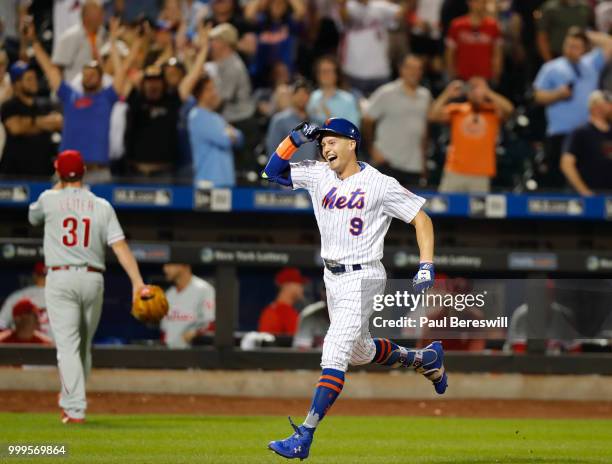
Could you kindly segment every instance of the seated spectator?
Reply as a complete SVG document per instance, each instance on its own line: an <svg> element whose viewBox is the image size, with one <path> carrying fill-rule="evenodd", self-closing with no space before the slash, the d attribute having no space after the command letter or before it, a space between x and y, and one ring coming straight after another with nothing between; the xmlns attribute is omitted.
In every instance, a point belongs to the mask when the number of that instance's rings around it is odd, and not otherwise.
<svg viewBox="0 0 612 464"><path fill-rule="evenodd" d="M565 185L565 180L558 168L563 145L568 134L577 128L587 123L589 118L588 101L590 93L597 89L600 72L612 55L612 40L606 34L590 32L586 33L576 28L570 28L564 41L562 56L544 64L538 73L534 82L536 102L546 107L547 129L545 144L545 157L538 180L543 187L560 188ZM589 52L588 48L592 43L596 47Z"/></svg>
<svg viewBox="0 0 612 464"><path fill-rule="evenodd" d="M292 74L296 60L297 43L303 26L303 20L306 12L303 0L253 0L245 5L245 18L253 25L257 38L257 50L251 68L251 74L254 78L257 86L263 83L269 69L275 62L280 61L286 64Z"/></svg>
<svg viewBox="0 0 612 464"><path fill-rule="evenodd" d="M192 274L191 265L179 263L169 263L162 266L167 281L173 284L166 292L169 305L168 314L161 320L160 327L164 343L170 348L186 348L190 346L194 338L200 335L214 333L215 327L215 288L204 280Z"/></svg>
<svg viewBox="0 0 612 464"><path fill-rule="evenodd" d="M344 47L342 68L349 81L350 85L362 92L365 96L369 96L374 90L390 80L392 72L392 68L389 56L389 30L395 28L404 15L404 8L391 2L375 1L339 0L340 14L344 28Z"/></svg>
<svg viewBox="0 0 612 464"><path fill-rule="evenodd" d="M44 334L52 338L50 324L46 310L45 295L46 269L43 262L37 262L34 267L32 273L32 285L27 286L11 293L6 299L0 310L0 330L8 329L14 327L12 312L15 305L18 301L25 299L29 300L38 308L38 312L40 329Z"/></svg>
<svg viewBox="0 0 612 464"><path fill-rule="evenodd" d="M10 71L13 97L2 104L0 111L2 120L6 133L6 139L0 164L0 172L7 175L48 177L52 175L54 170L52 161L56 153L56 147L52 140L52 133L62 131L63 119L61 114L53 108L48 100L36 97L39 89L36 71L24 62L16 62L11 66Z"/></svg>
<svg viewBox="0 0 612 464"><path fill-rule="evenodd" d="M297 329L293 341L293 347L298 349L321 348L330 324L325 287L323 285L321 291L321 300L308 305L300 312L299 316Z"/></svg>
<svg viewBox="0 0 612 464"><path fill-rule="evenodd" d="M561 159L560 167L568 182L579 194L586 196L592 195L596 192L612 190L612 128L610 124L612 117L612 110L611 95L596 89L589 98L590 122L575 130L569 137Z"/></svg>
<svg viewBox="0 0 612 464"><path fill-rule="evenodd" d="M248 62L254 56L257 50L257 38L254 30L254 26L247 21L243 16L238 0L213 0L209 2L209 13L205 20L206 24L214 27L220 24L228 23L235 27L238 32L238 37L237 50Z"/></svg>
<svg viewBox="0 0 612 464"><path fill-rule="evenodd" d="M266 137L266 149L267 153L272 153L292 129L302 122L308 119L306 112L306 106L310 97L310 85L304 80L297 80L292 86L292 102L291 107L281 112L274 115L271 119ZM292 161L301 161L307 159L317 159L318 149L316 144L311 143L309 144L303 144L292 157Z"/></svg>
<svg viewBox="0 0 612 464"><path fill-rule="evenodd" d="M569 29L575 27L581 29L585 29L593 23L593 11L586 1L580 0L576 1L560 0L548 0L540 7L540 12L539 19L537 23L537 45L541 58L546 62L554 59L562 55L564 46L564 40Z"/></svg>
<svg viewBox="0 0 612 464"><path fill-rule="evenodd" d="M451 23L446 40L446 63L448 76L452 79L457 79L467 80L474 76L483 77L491 82L498 83L502 71L503 57L501 34L497 20L487 15L486 0L468 0L469 11L467 15L456 18Z"/></svg>
<svg viewBox="0 0 612 464"><path fill-rule="evenodd" d="M366 138L371 144L369 151L373 165L385 174L396 178L403 186L417 186L427 179L426 155L427 135L427 116L432 97L428 89L419 85L423 74L423 61L414 55L409 55L404 60L400 70L400 78L393 82L384 85L371 96L364 120Z"/></svg>
<svg viewBox="0 0 612 464"><path fill-rule="evenodd" d="M81 10L81 21L58 34L59 39L55 41L52 58L52 62L62 70L64 79L69 82L89 63L93 60L100 61L99 50L105 40L103 27L104 21L104 13L100 0L86 0L83 4Z"/></svg>
<svg viewBox="0 0 612 464"><path fill-rule="evenodd" d="M447 151L445 167L439 188L439 192L489 192L491 179L496 175L496 145L501 123L510 116L514 109L513 104L504 97L490 89L485 79L480 77L474 77L467 83L467 91L464 90L465 84L460 81L452 81L440 96L433 103L429 115L430 121L450 124L450 143ZM451 103L452 100L463 96L467 92L467 103Z"/></svg>
<svg viewBox="0 0 612 464"><path fill-rule="evenodd" d="M178 93L167 93L162 69L151 66L146 69L139 89L132 90L127 100L128 108L125 138L125 158L129 164L130 172L139 176L167 176L172 175L177 162L178 131L177 127L180 107L182 103Z"/></svg>
<svg viewBox="0 0 612 464"><path fill-rule="evenodd" d="M87 169L85 181L89 183L110 181L111 177L109 166L109 133L112 108L122 92L128 63L122 63L116 46L119 30L118 20L111 20L110 30L112 59L115 64L115 71L112 87L102 88L103 71L98 61L94 61L82 67L83 77L82 81L84 92L80 92L71 87L51 61L47 53L37 39L33 25L28 25L23 39L32 44L35 56L46 77L50 87L57 95L63 105L64 115L64 125L60 150L74 149L82 153Z"/></svg>
<svg viewBox="0 0 612 464"><path fill-rule="evenodd" d="M12 309L12 315L15 325L15 329L10 329L0 332L0 343L39 344L52 345L53 341L47 336L39 330L39 320L38 309L29 299L22 299L16 303Z"/></svg>
<svg viewBox="0 0 612 464"><path fill-rule="evenodd" d="M304 299L304 286L308 281L297 268L284 268L275 275L275 283L279 290L276 299L263 310L259 318L258 331L270 333L274 335L295 335L299 316L295 308L295 304Z"/></svg>
<svg viewBox="0 0 612 464"><path fill-rule="evenodd" d="M353 94L342 89L341 86L343 85L341 73L337 60L331 56L324 56L319 59L315 66L315 71L317 82L319 88L314 91L310 97L307 108L308 115L311 121L321 126L327 118L338 117L346 119L350 121L358 127L361 125L361 116L357 100Z"/></svg>
<svg viewBox="0 0 612 464"><path fill-rule="evenodd" d="M203 76L198 79L193 89L193 94L198 104L191 110L188 116L188 128L193 160L194 184L198 186L233 187L236 182L235 168L232 147L242 145L243 136L241 132L226 122L217 111L221 103L221 99L217 91L214 81L208 76Z"/></svg>

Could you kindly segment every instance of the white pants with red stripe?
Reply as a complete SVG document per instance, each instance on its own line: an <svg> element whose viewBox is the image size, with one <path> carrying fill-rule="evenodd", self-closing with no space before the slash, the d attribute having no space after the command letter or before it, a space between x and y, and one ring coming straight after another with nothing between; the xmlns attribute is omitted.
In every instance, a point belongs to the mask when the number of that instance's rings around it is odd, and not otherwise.
<svg viewBox="0 0 612 464"><path fill-rule="evenodd" d="M369 330L369 320L373 312L373 300L375 295L384 293L386 281L386 273L383 264L378 261L362 265L362 269L357 271L350 271L339 274L334 274L326 268L324 272L324 280L326 287L330 326L324 340L321 367L330 368L346 371L349 365L360 365L370 363L374 357L376 349Z"/></svg>
<svg viewBox="0 0 612 464"><path fill-rule="evenodd" d="M48 314L55 339L61 384L59 406L66 411L69 416L77 419L84 418L87 405L85 387L87 377L91 368L91 344L100 319L103 301L104 281L102 273L71 270L49 271L46 281L45 294Z"/></svg>

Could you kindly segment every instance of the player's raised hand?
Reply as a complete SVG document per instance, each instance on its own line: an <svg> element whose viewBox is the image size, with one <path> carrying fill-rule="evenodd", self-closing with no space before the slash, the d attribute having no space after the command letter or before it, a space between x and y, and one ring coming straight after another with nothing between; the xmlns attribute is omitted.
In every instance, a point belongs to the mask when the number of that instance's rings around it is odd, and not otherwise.
<svg viewBox="0 0 612 464"><path fill-rule="evenodd" d="M319 131L319 127L315 124L307 122L302 122L292 130L290 136L294 144L299 147L303 144L316 140Z"/></svg>
<svg viewBox="0 0 612 464"><path fill-rule="evenodd" d="M420 263L419 269L417 273L413 279L413 288L417 293L421 293L432 287L434 283L435 276L434 263Z"/></svg>

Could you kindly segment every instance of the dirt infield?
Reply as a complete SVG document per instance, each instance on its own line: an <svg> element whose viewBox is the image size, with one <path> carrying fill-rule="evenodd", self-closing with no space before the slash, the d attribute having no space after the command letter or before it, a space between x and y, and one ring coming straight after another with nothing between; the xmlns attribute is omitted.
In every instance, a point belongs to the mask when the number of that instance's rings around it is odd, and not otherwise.
<svg viewBox="0 0 612 464"><path fill-rule="evenodd" d="M425 401L340 399L334 406L334 415L428 416L498 418L589 418L612 419L612 402L493 400L447 400ZM191 395L133 394L125 393L96 393L89 394L89 413L107 413L138 414L145 413L235 415L302 415L307 409L310 401L302 399L277 399L245 398ZM53 412L57 410L57 393L32 391L0 391L0 412Z"/></svg>

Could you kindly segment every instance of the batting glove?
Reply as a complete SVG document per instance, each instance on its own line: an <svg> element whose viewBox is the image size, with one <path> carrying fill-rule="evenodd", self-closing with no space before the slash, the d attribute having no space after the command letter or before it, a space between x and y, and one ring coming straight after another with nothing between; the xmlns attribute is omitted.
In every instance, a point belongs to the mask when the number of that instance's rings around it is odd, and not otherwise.
<svg viewBox="0 0 612 464"><path fill-rule="evenodd" d="M432 263L425 262L420 264L419 269L417 273L413 279L413 289L418 293L426 292L425 291L433 286L435 277L434 264Z"/></svg>
<svg viewBox="0 0 612 464"><path fill-rule="evenodd" d="M297 148L304 144L316 140L319 131L319 127L314 124L306 122L302 122L291 131L290 136L292 141Z"/></svg>

